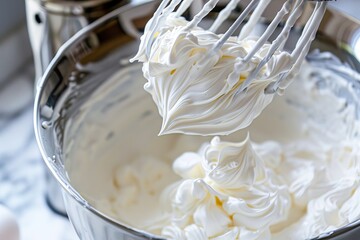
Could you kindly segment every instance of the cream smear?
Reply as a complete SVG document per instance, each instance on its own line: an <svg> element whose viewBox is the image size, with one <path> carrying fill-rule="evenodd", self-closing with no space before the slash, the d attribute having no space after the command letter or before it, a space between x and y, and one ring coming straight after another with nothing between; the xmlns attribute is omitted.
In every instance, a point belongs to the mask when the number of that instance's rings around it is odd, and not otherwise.
<svg viewBox="0 0 360 240"><path fill-rule="evenodd" d="M72 185L95 207L110 217L128 226L170 239L307 239L338 228L360 218L360 195L359 98L359 75L326 53L316 54L309 57L313 63L304 63L301 70L283 96L275 96L271 104L246 128L228 136L213 138L172 134L158 137L157 132L161 119L157 113L157 109L142 90L141 76L141 66L137 64L126 67L106 82L80 110L67 129L66 165Z"/></svg>

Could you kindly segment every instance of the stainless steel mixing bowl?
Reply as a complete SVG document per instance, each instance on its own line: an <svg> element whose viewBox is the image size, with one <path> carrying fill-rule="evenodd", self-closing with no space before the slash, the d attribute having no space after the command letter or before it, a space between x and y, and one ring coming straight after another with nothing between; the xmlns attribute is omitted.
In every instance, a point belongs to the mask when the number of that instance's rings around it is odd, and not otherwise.
<svg viewBox="0 0 360 240"><path fill-rule="evenodd" d="M84 240L156 239L156 237L122 224L105 215L93 207L70 183L65 167L66 157L63 152L65 127L71 117L77 114L80 107L91 98L91 94L111 76L121 68L119 61L129 59L136 51L141 30L153 13L158 1L132 0L126 5L103 17L82 30L61 47L45 73L37 90L34 109L34 121L36 137L44 160L49 170L61 185L64 198L69 218L80 238ZM360 72L359 58L360 40L360 23L334 10L328 10L320 28L319 33L313 47L332 52L353 68ZM336 230L322 235L317 239L360 239L360 220ZM298 33L294 31L291 36L296 39ZM209 15L209 22L213 18L214 14Z"/></svg>

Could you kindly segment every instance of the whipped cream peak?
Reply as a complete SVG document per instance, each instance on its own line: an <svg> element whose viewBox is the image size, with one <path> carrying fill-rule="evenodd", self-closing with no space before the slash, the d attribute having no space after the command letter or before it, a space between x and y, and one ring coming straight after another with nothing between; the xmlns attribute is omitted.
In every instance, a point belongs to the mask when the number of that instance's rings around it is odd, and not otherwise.
<svg viewBox="0 0 360 240"><path fill-rule="evenodd" d="M277 178L266 167L262 159L256 154L249 136L243 141L238 143L221 141L219 137L215 137L208 143L203 145L197 153L185 153L175 160L173 166L174 172L185 178L176 184L171 186L165 191L168 195L166 199L171 199L171 221L175 229L170 231L169 226L161 233L166 236L171 232L177 232L176 228L182 228L194 224L204 229L207 238L214 238L224 236L236 236L243 231L262 236L264 232L254 233L254 229L268 229L273 225L285 219L290 206L290 197L284 185L278 184L280 180L273 181L269 178Z"/></svg>
<svg viewBox="0 0 360 240"><path fill-rule="evenodd" d="M266 174L261 160L252 147L249 134L248 134L245 140L239 143L222 142L219 137L214 137L205 150L202 165L207 173L207 177L217 186L234 191L238 188L240 188L244 185L251 185L256 182L260 183L266 179Z"/></svg>

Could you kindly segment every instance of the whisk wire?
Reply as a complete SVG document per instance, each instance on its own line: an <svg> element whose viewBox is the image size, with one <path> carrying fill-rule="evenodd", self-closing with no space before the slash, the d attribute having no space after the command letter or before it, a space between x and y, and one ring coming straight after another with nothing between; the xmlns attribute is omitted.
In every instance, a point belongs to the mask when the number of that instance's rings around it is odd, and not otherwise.
<svg viewBox="0 0 360 240"><path fill-rule="evenodd" d="M239 34L238 39L240 41L247 37L251 32L252 31L259 20L261 16L271 1L272 0L260 0L259 4L258 5L255 9L253 13L251 15L247 23L244 25Z"/></svg>
<svg viewBox="0 0 360 240"><path fill-rule="evenodd" d="M153 16L151 24L149 25L149 29L152 29L149 35L148 34L149 38L145 41L143 41L147 43L146 50L146 55L149 56L151 51L151 47L154 40L154 38L153 37L158 29L157 27L159 24L160 18L163 11L170 1L171 0L163 0L155 12Z"/></svg>
<svg viewBox="0 0 360 240"><path fill-rule="evenodd" d="M254 56L269 40L274 33L277 27L284 19L288 15L286 22L280 33L270 45L264 57L254 69L249 74L239 87L236 94L244 91L258 75L263 68L272 58L276 52L282 51L289 37L290 32L302 14L306 0L287 0L273 19L262 35L257 39L256 43L248 53L243 57L238 57L234 65L234 72L231 77L233 83L242 70L243 66L251 60ZM274 93L281 87L287 86L290 81L288 76L298 70L310 47L311 43L315 36L321 20L325 12L326 6L326 2L317 2L312 13L307 22L300 37L292 51L282 53L289 57L289 66L284 65L276 80L270 83L266 89L266 93ZM225 43L240 27L246 18L250 15L249 21L242 28L237 38L238 41L244 40L254 28L259 19L272 0L252 0L240 14L233 23L214 45L209 53L218 52ZM156 33L159 29L159 24L163 18L172 13L177 17L181 16L185 11L191 7L195 0L163 0L157 10L155 11L153 19L149 26L151 32L147 38L146 55L149 56L150 52ZM231 14L242 0L230 0L223 10L221 10L214 22L208 30L215 33L223 23L229 18ZM198 25L217 5L220 0L208 0L203 7L187 24L183 29L189 31Z"/></svg>
<svg viewBox="0 0 360 240"><path fill-rule="evenodd" d="M214 51L218 51L220 49L230 36L232 36L234 32L238 29L243 22L250 13L256 6L259 2L261 0L253 0L244 10L240 15L235 21L232 25L218 41L215 45L213 49Z"/></svg>
<svg viewBox="0 0 360 240"><path fill-rule="evenodd" d="M249 75L245 81L241 84L237 92L241 92L245 90L251 83L256 77L260 71L270 60L274 54L276 52L283 42L287 40L291 29L301 14L301 8L304 2L303 0L297 0L295 4L293 12L290 15L285 25L285 26L277 37L272 43L267 53L257 66Z"/></svg>
<svg viewBox="0 0 360 240"><path fill-rule="evenodd" d="M326 7L326 2L316 3L315 9L311 17L308 21L304 28L302 35L300 38L296 47L292 54L292 59L295 59L292 68L287 72L281 75L278 81L275 82L273 91L276 91L280 88L278 87L285 88L288 86L291 81L288 77L291 73L299 71L301 64L310 48L311 44L315 37L322 18L325 13ZM315 23L314 28L311 28L311 23Z"/></svg>
<svg viewBox="0 0 360 240"><path fill-rule="evenodd" d="M251 59L262 46L268 41L270 37L274 32L279 24L283 19L286 14L290 11L291 4L290 1L289 1L284 4L279 12L278 12L273 20L259 39L258 39L256 44L252 49L246 56L244 59L245 64L246 63L251 60Z"/></svg>
<svg viewBox="0 0 360 240"><path fill-rule="evenodd" d="M209 0L204 6L202 10L197 14L194 17L186 27L185 30L191 29L192 28L198 25L202 19L208 15L216 6L219 0Z"/></svg>
<svg viewBox="0 0 360 240"><path fill-rule="evenodd" d="M281 9L277 14L266 30L258 40L255 45L248 53L244 58L238 57L235 64L234 68L234 72L235 73L231 74L230 79L236 79L234 80L235 82L238 77L237 76L242 72L243 68L259 50L268 40L284 17L290 11L291 3L292 2L288 1L283 5Z"/></svg>
<svg viewBox="0 0 360 240"><path fill-rule="evenodd" d="M190 7L193 2L193 0L184 0L179 7L176 12L175 17L178 17L184 14L185 11Z"/></svg>
<svg viewBox="0 0 360 240"><path fill-rule="evenodd" d="M227 20L231 13L237 6L241 1L242 0L231 0L226 6L225 8L221 10L219 14L210 28L209 31L214 32L216 32L220 26L224 23L225 20Z"/></svg>
<svg viewBox="0 0 360 240"><path fill-rule="evenodd" d="M318 27L325 12L325 6L326 6L325 2L317 2L314 10L311 16L305 26L302 34L296 45L295 49L292 54L292 57L297 58L303 50L306 44L311 43L311 41L308 41L313 34L317 32L316 31ZM316 28L311 28L313 22L314 23L315 23Z"/></svg>

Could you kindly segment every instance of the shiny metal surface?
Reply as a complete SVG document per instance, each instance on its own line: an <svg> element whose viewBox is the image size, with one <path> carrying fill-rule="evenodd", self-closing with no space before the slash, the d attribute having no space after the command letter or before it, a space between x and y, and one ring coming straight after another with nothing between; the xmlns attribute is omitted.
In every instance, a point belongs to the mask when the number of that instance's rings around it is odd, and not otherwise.
<svg viewBox="0 0 360 240"><path fill-rule="evenodd" d="M34 109L34 122L36 137L45 162L51 172L63 188L63 192L69 217L79 236L82 240L131 239L156 239L156 237L123 225L106 216L91 206L71 185L64 167L65 156L63 151L65 126L70 117L76 115L79 107L91 97L91 93L112 75L119 70L120 66L118 63L120 59L129 59L137 49L140 32L154 11L157 1L137 0L123 6L94 22L80 31L60 48L38 85ZM333 52L344 61L354 68L360 71L359 57L356 51L356 46L360 45L360 23L329 8L320 27L319 33L312 47ZM360 220L338 230L322 235L316 239L358 239L360 231ZM296 39L296 32L291 35Z"/></svg>
<svg viewBox="0 0 360 240"><path fill-rule="evenodd" d="M27 20L36 68L37 79L39 79L61 45L69 39L81 29L99 18L116 9L124 5L129 3L129 0L44 0L26 0L27 10Z"/></svg>
<svg viewBox="0 0 360 240"><path fill-rule="evenodd" d="M41 76L60 47L64 43L80 30L97 19L103 16L117 8L130 2L126 0L37 0L26 0L27 16L27 21L29 30L29 34L33 52L36 73L35 84L36 85ZM46 178L48 183L47 186L47 200L50 206L55 212L66 215L65 207L62 198L60 197L61 193L60 188L52 176L47 174Z"/></svg>

